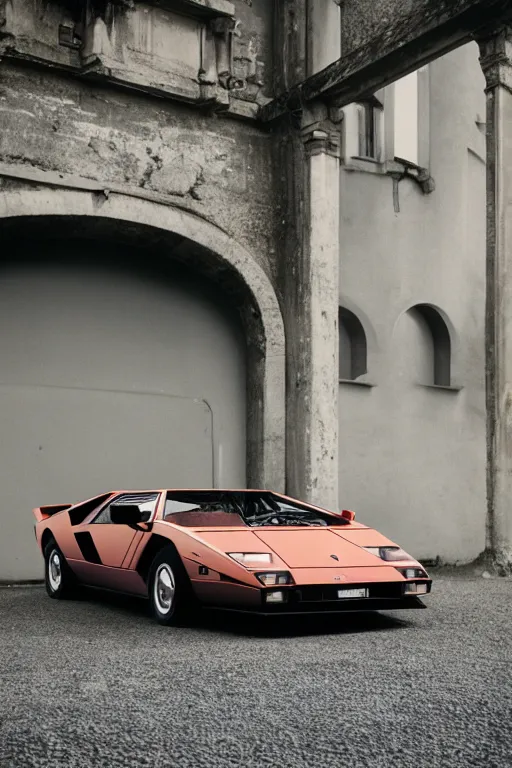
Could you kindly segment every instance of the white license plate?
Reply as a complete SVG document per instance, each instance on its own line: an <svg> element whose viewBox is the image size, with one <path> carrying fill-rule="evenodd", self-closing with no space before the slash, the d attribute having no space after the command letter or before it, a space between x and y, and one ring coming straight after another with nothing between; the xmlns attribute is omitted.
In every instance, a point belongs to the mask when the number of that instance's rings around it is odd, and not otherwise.
<svg viewBox="0 0 512 768"><path fill-rule="evenodd" d="M342 589L338 590L338 598L342 599L349 598L364 598L368 597L369 592L368 588L356 588L352 589Z"/></svg>

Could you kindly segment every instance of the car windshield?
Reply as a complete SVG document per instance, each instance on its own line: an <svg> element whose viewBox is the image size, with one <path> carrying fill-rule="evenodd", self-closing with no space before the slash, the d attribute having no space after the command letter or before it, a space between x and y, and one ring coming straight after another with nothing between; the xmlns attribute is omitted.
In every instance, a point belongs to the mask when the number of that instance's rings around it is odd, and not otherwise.
<svg viewBox="0 0 512 768"><path fill-rule="evenodd" d="M246 527L275 526L322 526L343 525L348 522L339 516L327 511L321 511L302 503L290 500L270 492L242 491L177 491L167 493L164 515L164 519L179 525L190 527L207 526L229 526Z"/></svg>

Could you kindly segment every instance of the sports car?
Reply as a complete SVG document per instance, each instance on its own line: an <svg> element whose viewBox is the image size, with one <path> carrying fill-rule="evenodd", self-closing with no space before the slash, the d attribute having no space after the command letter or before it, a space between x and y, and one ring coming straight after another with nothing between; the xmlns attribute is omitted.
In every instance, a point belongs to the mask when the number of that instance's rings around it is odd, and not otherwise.
<svg viewBox="0 0 512 768"><path fill-rule="evenodd" d="M297 614L425 608L420 596L430 593L432 581L422 565L385 536L357 521L350 509L335 513L269 490L157 490L109 492L80 503L35 507L35 537L44 557L46 590L52 599L71 597L82 586L102 588L148 598L155 620L166 625L178 624L199 606L264 614Z"/></svg>

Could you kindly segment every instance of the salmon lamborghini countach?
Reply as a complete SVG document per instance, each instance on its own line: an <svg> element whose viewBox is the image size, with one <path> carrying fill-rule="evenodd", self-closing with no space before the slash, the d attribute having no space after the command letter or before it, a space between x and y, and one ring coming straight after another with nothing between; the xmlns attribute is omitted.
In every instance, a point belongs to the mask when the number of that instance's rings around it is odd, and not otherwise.
<svg viewBox="0 0 512 768"><path fill-rule="evenodd" d="M149 598L152 614L161 624L178 624L200 605L262 614L293 613L297 614L425 608L420 596L430 593L432 581L420 563L379 532L356 521L353 511L334 513L271 491L244 490L159 490L109 492L80 503L34 508L36 539L44 557L46 589L50 597L58 599L72 596L83 585Z"/></svg>

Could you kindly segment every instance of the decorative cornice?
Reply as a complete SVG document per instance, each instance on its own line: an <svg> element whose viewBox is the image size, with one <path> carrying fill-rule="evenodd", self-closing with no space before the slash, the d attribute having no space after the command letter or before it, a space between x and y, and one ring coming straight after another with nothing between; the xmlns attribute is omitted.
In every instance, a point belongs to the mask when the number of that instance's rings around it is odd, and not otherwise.
<svg viewBox="0 0 512 768"><path fill-rule="evenodd" d="M497 27L485 27L477 31L474 36L480 48L480 64L485 77L487 90L491 90L499 86L503 86L512 92L512 27L501 25Z"/></svg>
<svg viewBox="0 0 512 768"><path fill-rule="evenodd" d="M32 31L22 35L15 34L21 26L16 16L20 9L13 0L0 0L0 63L21 61L78 77L193 105L209 112L220 112L242 119L255 120L262 105L266 103L262 74L263 64L258 58L259 50L248 34L240 30L240 22L232 15L236 7L227 0L147 0L148 4L156 7L169 8L195 18L199 21L201 39L197 41L200 68L175 66L171 55L165 67L160 56L155 58L143 48L137 51L120 44L120 36L113 33L129 7L135 26L139 15L146 23L142 4L135 0L97 0L83 4L79 16L62 15L55 40L48 43L48 36L39 36L34 18ZM172 48L172 34L168 42Z"/></svg>

